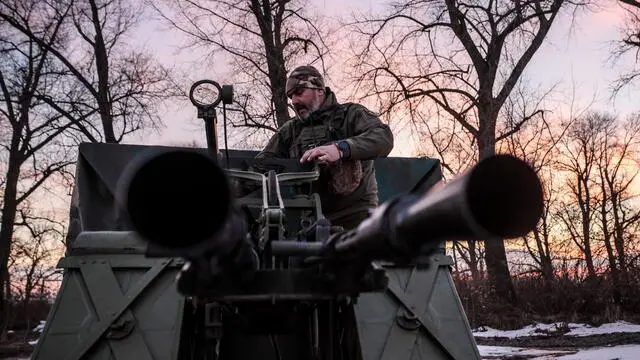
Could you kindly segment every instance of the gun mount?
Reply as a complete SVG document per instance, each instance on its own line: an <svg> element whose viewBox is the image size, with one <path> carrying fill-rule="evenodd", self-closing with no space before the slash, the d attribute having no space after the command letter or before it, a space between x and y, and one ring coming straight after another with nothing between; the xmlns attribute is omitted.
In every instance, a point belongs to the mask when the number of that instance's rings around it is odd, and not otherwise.
<svg viewBox="0 0 640 360"><path fill-rule="evenodd" d="M535 226L542 212L542 191L539 180L527 163L505 154L487 158L455 180L430 186L416 186L413 191L386 199L355 230L335 229L323 214L319 196L308 189L319 177L319 167L300 167L297 161L245 159L248 166L235 164L228 151L220 155L215 136L215 105L231 103L232 88L213 84L221 92L215 101L192 99L200 117L205 119L208 149L179 148L129 149L113 187L114 207L102 213L127 215L113 226L95 225L80 233L70 254L60 262L67 275L33 359L137 358L178 360L189 359L365 359L410 358L412 351L426 351L433 359L480 359L461 306L451 286L445 256L437 254L444 240L487 240L525 235ZM116 281L115 269L149 269L136 284L130 274ZM88 314L76 316L76 332L70 331L70 309L86 309ZM99 188L91 190L82 206L99 202ZM103 150L105 163L112 167L115 149ZM82 218L85 224L102 220L93 213ZM437 286L440 295L429 296ZM92 247L99 247L102 252L96 255ZM413 300L408 293L422 294ZM434 308L437 314L424 314ZM191 93L198 93L195 83ZM87 150L84 157L94 156Z"/></svg>

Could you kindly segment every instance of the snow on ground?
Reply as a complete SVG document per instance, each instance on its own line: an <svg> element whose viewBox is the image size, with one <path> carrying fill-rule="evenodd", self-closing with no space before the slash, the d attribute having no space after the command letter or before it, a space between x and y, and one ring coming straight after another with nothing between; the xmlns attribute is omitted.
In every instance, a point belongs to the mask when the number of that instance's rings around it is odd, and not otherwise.
<svg viewBox="0 0 640 360"><path fill-rule="evenodd" d="M529 325L521 329L515 330L498 330L488 327L483 327L473 331L474 337L499 337L514 338L528 336L541 336L550 333L556 333L562 329L565 324L559 323L546 324L538 323L533 325ZM614 333L636 332L640 332L640 325L633 324L623 321L619 321L615 323L606 324L596 327L584 324L580 324L568 323L569 332L564 335L568 336L581 336L598 335Z"/></svg>
<svg viewBox="0 0 640 360"><path fill-rule="evenodd" d="M509 359L510 357L529 358L533 360L545 360L549 359L568 360L640 360L640 343L632 345L624 345L571 350L540 349L530 348L508 347L479 345L478 349L483 359ZM560 331L566 336L584 336L617 333L640 333L640 325L632 324L621 320L615 323L605 324L595 327L584 324L568 324L568 332L564 333L565 328L562 323L544 324L539 323L516 330L505 331L484 327L473 331L474 337L499 337L512 338L531 336L539 336Z"/></svg>
<svg viewBox="0 0 640 360"><path fill-rule="evenodd" d="M582 350L575 354L558 357L557 359L562 360L636 360L640 358L640 345L622 345L618 346L601 348L595 348ZM543 360L543 358L537 360Z"/></svg>
<svg viewBox="0 0 640 360"><path fill-rule="evenodd" d="M41 334L43 331L46 324L46 322L45 320L41 320L39 324L32 330L32 332L36 332Z"/></svg>
<svg viewBox="0 0 640 360"><path fill-rule="evenodd" d="M553 359L562 360L636 360L640 359L640 345L623 345L608 347L583 349L575 351L565 350L550 350L510 347L488 346L479 345L478 348L483 359L508 359L516 356L519 358L528 357L532 360L549 360Z"/></svg>
<svg viewBox="0 0 640 360"><path fill-rule="evenodd" d="M593 327L588 325L580 324L569 324L570 331L564 335L571 336L582 336L597 335L615 333L635 333L640 332L640 325L628 323L629 322L619 321L619 322L608 324L603 324L597 327Z"/></svg>
<svg viewBox="0 0 640 360"><path fill-rule="evenodd" d="M526 356L543 356L541 359L544 359L544 356L554 356L558 355L567 354L572 354L574 351L560 351L537 349L525 348L511 347L493 346L489 346L479 345L478 347L480 354L483 358L502 357L512 357L517 356L521 357Z"/></svg>

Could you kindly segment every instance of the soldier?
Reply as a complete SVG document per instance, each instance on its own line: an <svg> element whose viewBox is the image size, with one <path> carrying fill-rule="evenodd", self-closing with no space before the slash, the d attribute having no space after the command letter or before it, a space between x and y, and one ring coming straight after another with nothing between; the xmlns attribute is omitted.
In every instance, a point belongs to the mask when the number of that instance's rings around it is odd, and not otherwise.
<svg viewBox="0 0 640 360"><path fill-rule="evenodd" d="M284 124L270 140L265 148L257 157L297 158L302 163L316 161L321 165L321 173L317 190L321 199L324 215L335 225L349 229L354 228L367 217L369 209L378 206L377 184L373 167L373 159L380 157L386 157L393 148L393 135L389 127L381 122L377 115L362 105L354 103L338 103L335 94L325 85L323 77L314 66L299 66L291 72L286 84L286 93L292 104L297 116Z"/></svg>

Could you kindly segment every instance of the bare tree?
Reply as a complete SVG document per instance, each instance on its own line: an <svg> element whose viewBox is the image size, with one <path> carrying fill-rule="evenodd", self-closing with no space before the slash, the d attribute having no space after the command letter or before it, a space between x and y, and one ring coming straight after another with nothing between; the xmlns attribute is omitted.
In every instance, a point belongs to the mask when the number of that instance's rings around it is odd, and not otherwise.
<svg viewBox="0 0 640 360"><path fill-rule="evenodd" d="M616 305L624 305L626 291L627 254L633 248L640 220L640 208L632 201L638 194L634 192L632 185L640 171L637 162L640 145L638 138L640 134L640 122L636 114L623 121L610 113L593 112L577 120L562 145L562 160L559 164L560 176L566 176L565 187L567 191L558 209L558 213L563 222L565 232L582 254L588 280L596 279L601 269L606 269L608 263L610 279L612 287L611 294Z"/></svg>
<svg viewBox="0 0 640 360"><path fill-rule="evenodd" d="M551 284L554 280L553 257L552 251L554 250L552 243L553 238L552 234L554 228L552 212L557 198L557 194L554 190L552 179L548 179L545 185L545 193L546 193L543 213L540 222L530 235L524 237L523 240L525 246L530 255L537 265L539 270L547 284Z"/></svg>
<svg viewBox="0 0 640 360"><path fill-rule="evenodd" d="M481 261L484 253L482 244L479 244L474 241L460 242L462 241L454 241L452 247L453 247L452 251L456 260L456 268L458 267L456 254L461 258L471 275L472 280L479 281L482 277ZM459 274L460 273L464 272L458 269Z"/></svg>
<svg viewBox="0 0 640 360"><path fill-rule="evenodd" d="M172 71L164 67L143 51L128 42L127 36L131 35L145 12L141 1L133 2L118 0L47 0L39 2L13 0L3 2L0 6L0 21L17 36L22 36L48 55L49 62L54 63L57 69L48 76L47 88L32 92L27 100L47 104L46 110L65 126L54 123L50 123L66 135L56 143L68 153L76 154L77 144L84 141L120 142L129 134L156 127L161 123L158 108L163 100L183 93L173 85ZM52 41L38 27L40 22L56 23L57 41ZM73 225L76 204L72 201L70 212ZM69 238L77 234L73 231L69 231ZM2 219L10 224L10 218ZM54 80L53 74L59 76Z"/></svg>
<svg viewBox="0 0 640 360"><path fill-rule="evenodd" d="M3 274L2 283L6 283L7 264L14 232L14 224L20 205L51 177L64 172L73 161L59 136L73 125L82 126L77 120L66 119L45 103L39 100L41 94L57 92L66 72L60 68L47 47L64 44L65 39L62 32L62 21L52 15L50 7L43 3L35 1L14 3L18 12L13 13L13 21L28 27L40 40L36 41L22 34L7 22L0 22L3 35L0 39L0 51L2 55L0 65L0 120L2 121L3 137L0 142L5 157L4 172L4 187L0 233L0 274ZM0 314L6 307L5 296L0 298ZM1 14L6 14L8 2L4 2L0 7ZM1 324L0 331L5 335L6 324Z"/></svg>
<svg viewBox="0 0 640 360"><path fill-rule="evenodd" d="M419 114L435 106L473 137L476 157L481 160L495 153L497 142L514 134L529 120L541 114L541 109L532 109L516 122L498 132L502 109L532 58L540 47L562 9L570 10L571 3L563 0L489 1L424 0L404 2L393 5L389 14L378 18L356 21L353 25L354 32L365 36L365 46L356 53L355 60L358 75L354 87L366 98L373 97L378 99L386 114L408 113L411 119L420 119ZM486 262L489 278L496 293L504 299L513 303L516 299L507 264L504 243L498 239L486 243Z"/></svg>
<svg viewBox="0 0 640 360"><path fill-rule="evenodd" d="M150 56L128 44L127 38L134 30L145 10L139 2L116 0L68 0L43 2L41 7L46 7L51 20L62 24L65 36L74 46L49 42L33 30L32 24L21 20L18 15L23 6L21 1L14 0L4 4L0 11L0 17L17 30L45 49L62 64L71 81L64 82L66 88L54 93L39 94L39 98L66 118L73 120L82 119L88 126L75 126L71 129L80 134L80 139L94 142L101 141L113 143L121 142L126 135L145 129L157 127L160 123L156 108L162 100L180 94L175 89L170 70L163 67Z"/></svg>
<svg viewBox="0 0 640 360"><path fill-rule="evenodd" d="M457 175L462 171L469 168L476 162L477 156L475 149L474 150L475 138L469 133L464 131L464 127L457 122L452 122L448 116L438 111L432 116L420 112L416 112L411 115L411 120L412 131L417 135L419 140L416 145L417 149L417 156L434 157L439 158L443 169L443 179L446 180Z"/></svg>
<svg viewBox="0 0 640 360"><path fill-rule="evenodd" d="M536 269L543 277L548 286L554 281L553 254L553 244L557 228L556 219L554 215L559 195L559 181L555 175L555 164L559 155L558 144L565 136L572 123L572 113L568 120L564 120L561 114L554 115L550 120L543 114L524 123L520 124L530 111L528 107L540 108L540 104L532 103L528 100L536 98L525 88L519 87L514 90L513 96L508 99L505 105L505 125L508 129L518 125L521 129L507 138L502 139L497 145L497 151L503 153L510 153L528 162L543 182L544 194L544 207L541 219L537 226L533 231L522 238L523 244L536 265ZM569 99L570 112L581 111L573 108L573 99ZM563 99L562 103L566 104Z"/></svg>
<svg viewBox="0 0 640 360"><path fill-rule="evenodd" d="M60 257L61 241L64 237L64 225L52 219L53 215L37 215L30 205L26 204L20 209L18 218L15 224L19 233L14 239L11 250L12 266L11 270L12 276L10 285L14 294L13 299L21 302L21 312L25 317L23 321L27 328L31 328L32 319L29 308L32 300L49 300L44 298L50 294L50 290L47 285L48 281L58 270L52 265L52 261Z"/></svg>
<svg viewBox="0 0 640 360"><path fill-rule="evenodd" d="M618 61L627 55L633 55L636 66L628 70L614 82L613 89L614 95L627 86L631 84L640 77L640 68L636 65L640 64L640 59L639 55L640 47L640 2L636 0L619 0L619 2L626 11L626 15L625 27L623 30L622 38L617 44L612 54L612 58L614 62Z"/></svg>
<svg viewBox="0 0 640 360"><path fill-rule="evenodd" d="M597 231L598 219L600 206L607 201L606 195L598 185L599 161L606 150L608 140L612 135L613 125L616 120L612 115L593 112L578 119L571 127L565 139L561 142L562 158L558 163L558 168L566 176L565 185L567 192L560 205L559 215L570 238L583 254L588 276L593 279L597 275L594 263L596 239L600 235Z"/></svg>
<svg viewBox="0 0 640 360"><path fill-rule="evenodd" d="M241 2L193 0L166 0L151 3L163 19L189 39L188 47L203 49L215 61L208 66L226 67L222 59L230 59L229 66L235 89L235 111L239 116L229 118L233 127L250 127L255 134L257 130L274 131L290 118L285 89L287 72L294 66L321 62L320 69L325 68L322 62L328 48L323 37L329 31L309 15L307 0L252 0Z"/></svg>
<svg viewBox="0 0 640 360"><path fill-rule="evenodd" d="M630 117L623 122L613 120L606 123L597 161L598 171L596 180L603 199L599 207L600 213L601 233L607 253L614 289L614 298L617 304L622 305L623 284L627 278L627 252L635 230L634 225L640 221L640 208L631 204L631 199L638 195L633 192L632 185L640 171L638 164L634 163L640 155L640 118L637 114Z"/></svg>

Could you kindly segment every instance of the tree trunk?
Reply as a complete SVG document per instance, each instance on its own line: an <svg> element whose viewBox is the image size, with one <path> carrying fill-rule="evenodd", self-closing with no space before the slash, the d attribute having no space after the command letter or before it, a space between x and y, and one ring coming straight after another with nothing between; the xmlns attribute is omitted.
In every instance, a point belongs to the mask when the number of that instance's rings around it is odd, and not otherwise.
<svg viewBox="0 0 640 360"><path fill-rule="evenodd" d="M546 284L549 285L552 283L554 278L552 262L551 261L551 257L548 252L548 248L545 246L546 240L546 232L535 229L533 233L536 244L537 249L539 256L539 262L543 277ZM545 219L543 218L543 225L542 223L543 230L546 225Z"/></svg>
<svg viewBox="0 0 640 360"><path fill-rule="evenodd" d="M95 1L91 0L90 3L95 33L95 43L94 48L95 54L96 68L98 79L98 87L97 100L102 124L105 137L105 142L110 143L117 143L114 130L113 124L111 104L109 96L109 68L108 57L102 33L101 21L99 12Z"/></svg>
<svg viewBox="0 0 640 360"><path fill-rule="evenodd" d="M610 264L611 277L613 289L612 290L612 294L615 304L621 305L622 298L621 300L620 284L619 273L618 268L616 262L616 258L614 254L613 249L610 238L610 236L605 236L604 241L608 259Z"/></svg>
<svg viewBox="0 0 640 360"><path fill-rule="evenodd" d="M474 241L468 241L469 255L469 265L473 281L477 283L480 279L480 275L478 267L478 259L476 255L476 242Z"/></svg>
<svg viewBox="0 0 640 360"><path fill-rule="evenodd" d="M27 329L30 329L31 323L31 318L29 314L29 306L33 293L35 287L34 276L38 263L38 260L35 259L37 255L33 256L33 260L26 278L25 281L25 290L23 304L23 314L25 318L25 322L27 325Z"/></svg>
<svg viewBox="0 0 640 360"><path fill-rule="evenodd" d="M609 227L606 205L607 205L607 198L604 185L602 184L603 198L600 204L600 208L603 237L608 259L610 264L611 278L613 286L612 293L614 304L621 305L621 294L619 290L619 277L618 270L611 240L611 234Z"/></svg>
<svg viewBox="0 0 640 360"><path fill-rule="evenodd" d="M10 275L7 268L4 271L0 273L0 286L2 294L0 294L0 341L7 341L7 331L9 327L12 323L11 319L13 315L11 311L10 300L11 300Z"/></svg>
<svg viewBox="0 0 640 360"><path fill-rule="evenodd" d="M625 237L624 225L621 220L619 215L621 210L620 203L619 192L615 191L613 184L613 181L609 186L612 195L610 199L612 207L613 220L613 232L614 244L616 249L618 261L619 269L626 278L627 268L625 252L625 246L624 235Z"/></svg>
<svg viewBox="0 0 640 360"><path fill-rule="evenodd" d="M517 300L507 261L504 239L496 238L485 239L485 259L489 284L493 292L502 300L513 305L517 305ZM479 161L489 157L495 154L495 126L485 126L487 127L481 128L477 139L479 155ZM490 122L485 120L480 122L485 124ZM492 124L496 124L493 120ZM481 118L484 115L480 114Z"/></svg>
<svg viewBox="0 0 640 360"><path fill-rule="evenodd" d="M482 278L480 273L479 266L478 256L476 254L476 241L465 241L469 247L465 250L460 241L457 241L453 243L454 257L457 252L468 267L471 273L472 279L476 282ZM458 260L456 260L456 269Z"/></svg>
<svg viewBox="0 0 640 360"><path fill-rule="evenodd" d="M2 215L0 233L0 274L8 274L8 263L14 230L14 225L17 209L17 189L20 172L20 168L21 160L12 152L9 158L9 162L6 177L4 196L4 202L2 208ZM0 338L5 338L8 324L8 312L10 305L4 291L0 292L0 322ZM9 276L3 276L2 286L8 286L11 285L3 281L8 280Z"/></svg>
<svg viewBox="0 0 640 360"><path fill-rule="evenodd" d="M269 68L270 79L272 90L276 121L278 128L285 124L289 119L288 105L286 93L286 71L284 63L284 59L282 56L282 51L278 51L277 49L273 49L267 56Z"/></svg>
<svg viewBox="0 0 640 360"><path fill-rule="evenodd" d="M286 73L285 62L283 53L285 45L281 41L280 37L282 29L283 4L278 5L278 12L275 18L272 13L271 1L263 0L262 4L257 0L252 0L252 10L258 22L265 47L265 57L267 61L268 73L272 95L272 100L275 110L276 124L279 129L285 122L289 120L287 99L286 92Z"/></svg>
<svg viewBox="0 0 640 360"><path fill-rule="evenodd" d="M583 240L585 261L589 278L595 278L596 274L593 259L590 242L591 238L590 222L591 224L589 204L584 202L581 199L582 214L582 236ZM587 199L589 199L589 196L587 192Z"/></svg>
<svg viewBox="0 0 640 360"><path fill-rule="evenodd" d="M581 219L581 234L578 236L582 238L582 249L584 254L588 277L594 279L596 275L592 254L590 240L591 242L591 193L589 188L590 182L589 174L591 173L590 169L588 168L581 173L577 173L577 193L576 195L580 211ZM587 149L586 145L583 145L584 152L587 153ZM590 158L586 158L585 162L589 168L588 162Z"/></svg>
<svg viewBox="0 0 640 360"><path fill-rule="evenodd" d="M506 252L504 244L504 239L498 238L491 239L486 239L485 251L485 259L489 283L492 289L499 298L513 305L517 304L516 296L509 270L506 257Z"/></svg>

